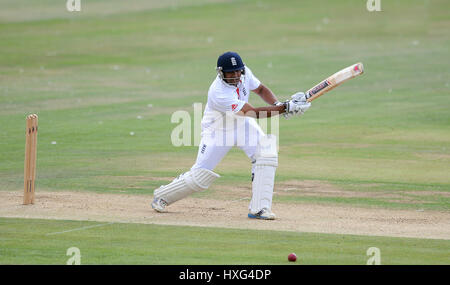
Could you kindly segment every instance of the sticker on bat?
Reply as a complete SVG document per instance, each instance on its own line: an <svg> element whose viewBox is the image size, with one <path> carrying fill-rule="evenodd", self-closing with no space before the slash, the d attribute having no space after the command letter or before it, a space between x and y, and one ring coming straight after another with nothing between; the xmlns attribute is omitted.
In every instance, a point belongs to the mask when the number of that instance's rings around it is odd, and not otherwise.
<svg viewBox="0 0 450 285"><path fill-rule="evenodd" d="M330 85L328 81L326 80L325 80L319 84L309 91L309 94L312 96L316 94L323 89Z"/></svg>

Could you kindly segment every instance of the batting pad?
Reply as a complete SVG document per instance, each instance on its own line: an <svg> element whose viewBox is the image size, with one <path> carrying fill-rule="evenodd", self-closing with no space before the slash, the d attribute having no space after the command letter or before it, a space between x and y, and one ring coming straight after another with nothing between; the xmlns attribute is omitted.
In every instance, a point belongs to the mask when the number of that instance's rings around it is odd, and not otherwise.
<svg viewBox="0 0 450 285"><path fill-rule="evenodd" d="M257 153L256 160L254 166L254 176L252 184L252 198L249 207L250 213L256 213L265 208L270 210L271 209L275 175L276 169L278 165L278 156L276 142L276 137L273 135L268 135L261 138Z"/></svg>
<svg viewBox="0 0 450 285"><path fill-rule="evenodd" d="M179 176L175 179L168 185L164 185L154 191L154 197L164 199L167 203L169 205L177 201L186 197L195 192L205 190L213 183L215 179L219 178L220 176L212 171L205 169L201 168L197 168L189 171Z"/></svg>

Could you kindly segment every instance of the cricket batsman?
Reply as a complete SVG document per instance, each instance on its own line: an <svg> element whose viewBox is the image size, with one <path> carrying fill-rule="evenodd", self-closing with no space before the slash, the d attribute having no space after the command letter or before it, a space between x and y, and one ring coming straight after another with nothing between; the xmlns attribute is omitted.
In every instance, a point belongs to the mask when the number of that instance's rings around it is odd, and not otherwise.
<svg viewBox="0 0 450 285"><path fill-rule="evenodd" d="M287 118L294 115L302 115L311 105L302 91L292 95L291 100L280 102L272 91L258 80L236 52L227 52L219 56L217 63L217 76L209 88L207 102L201 123L202 130L200 143L196 161L190 170L180 175L170 183L162 186L154 191L154 199L151 204L152 208L158 212L165 212L168 205L182 199L195 192L206 190L220 176L213 171L218 164L233 146L237 146L242 149L249 158L252 164L252 195L249 207L248 218L272 220L277 216L271 211L275 176L276 169L278 165L278 150L275 136L271 134L266 135L257 123L256 118L269 117L282 114ZM269 106L261 107L254 107L248 102L251 91L260 96Z"/></svg>

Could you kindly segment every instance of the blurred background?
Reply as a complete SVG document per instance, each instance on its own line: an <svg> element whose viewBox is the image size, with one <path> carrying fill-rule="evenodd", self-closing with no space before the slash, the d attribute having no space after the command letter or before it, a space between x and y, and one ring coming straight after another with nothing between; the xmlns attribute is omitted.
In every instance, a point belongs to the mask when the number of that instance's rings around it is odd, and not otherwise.
<svg viewBox="0 0 450 285"><path fill-rule="evenodd" d="M336 71L359 61L364 62L365 74L348 82L317 100L303 117L289 120L280 119L280 155L277 182L312 180L331 184L351 193L369 192L381 194L349 198L318 194L275 197L275 201L334 203L405 208L448 210L450 185L450 117L449 113L450 53L450 2L445 0L381 1L381 12L368 12L365 0L315 1L215 0L161 1L81 0L81 12L68 12L65 1L47 0L0 0L0 190L14 191L23 189L24 135L26 114L35 113L39 116L37 191L90 191L120 193L151 194L155 188L190 168L196 159L197 146L173 147L169 137L175 125L170 122L171 115L179 109L193 113L193 102L206 103L207 91L214 77L217 57L225 51L237 51L259 79L284 100L297 91L304 91ZM250 163L244 153L235 148L215 170L223 176L216 185L249 185ZM219 197L223 188L214 186L198 196ZM253 93L250 103L263 107L264 102Z"/></svg>

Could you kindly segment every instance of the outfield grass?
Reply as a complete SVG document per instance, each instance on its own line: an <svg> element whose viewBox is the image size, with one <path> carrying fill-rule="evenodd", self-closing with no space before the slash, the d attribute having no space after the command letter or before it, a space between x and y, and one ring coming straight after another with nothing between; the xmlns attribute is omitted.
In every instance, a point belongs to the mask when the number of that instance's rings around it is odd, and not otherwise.
<svg viewBox="0 0 450 285"><path fill-rule="evenodd" d="M198 146L174 147L169 140L175 125L169 121L176 110L186 110L193 114L192 102L206 103L207 90L215 75L214 67L218 55L227 50L237 51L259 79L268 86L283 100L299 90L305 90L339 69L360 61L364 63L366 74L343 85L316 101L301 119L280 120L280 151L276 182L312 180L330 184L343 191L358 193L386 193L386 198L368 195L364 197L275 196L274 203L319 203L369 207L448 211L450 186L450 102L448 98L450 91L450 24L449 19L450 2L444 0L382 1L382 12L367 12L365 0L332 1L318 0L294 1L245 0L241 1L197 0L144 1L94 0L82 1L82 13L68 13L62 1L1 0L0 27L0 191L19 191L23 188L24 132L26 115L36 112L39 116L37 191L93 191L103 193L151 194L156 187L190 168L195 160ZM302 234L306 263L364 263L365 242L371 238ZM0 231L0 239L9 245L0 249L8 254L0 256L4 263L64 263L65 257L53 260L43 253L50 247L55 257L73 241L62 242L58 249L47 238L33 243L38 246L34 261L23 260L26 248L15 244L20 228L29 222L7 219L0 226L9 232L10 241ZM218 186L249 183L250 163L241 151L233 149L215 170L222 176L211 189L197 197L214 197ZM93 257L86 256L85 263L178 263L147 247L138 257L123 258L112 253L114 247L108 246ZM405 257L386 252L386 263L443 263L438 248L443 244L436 241L435 252L424 242L410 248L415 254L410 260L400 239L385 239L397 242ZM324 239L331 244L338 238L359 240L347 258L319 256L312 251ZM239 257L239 263L283 263L285 256L253 252L248 248L249 258ZM128 227L145 233L161 226L114 225L109 228ZM75 222L55 222L33 221L57 229ZM228 230L204 230L213 236L228 235ZM249 102L257 106L265 104L254 94ZM222 263L235 263L236 254L230 254ZM277 233L292 241L299 237L294 234ZM164 232L197 230L168 227ZM187 257L179 262L197 263L197 259ZM200 263L211 259L200 255ZM85 241L82 247L89 250L89 242ZM98 228L92 234L109 230ZM285 251L293 250L287 241ZM94 245L101 242L92 238ZM82 231L81 236L92 231Z"/></svg>
<svg viewBox="0 0 450 285"><path fill-rule="evenodd" d="M366 251L371 247L380 248L381 264L448 264L448 252L441 250L449 247L449 240L432 240L405 238L372 237L362 236L265 231L190 227L130 224L110 224L91 222L18 219L0 219L0 264L65 264L71 256L66 256L67 248L79 247L81 255L81 264L151 264L155 265L194 264L207 265L216 264L235 264L248 265L253 264L294 265L330 264L365 265L370 257ZM288 262L287 257L290 252L295 252L299 258L296 263Z"/></svg>
<svg viewBox="0 0 450 285"><path fill-rule="evenodd" d="M239 5L222 1L169 2L166 6L146 4L143 10L121 9L115 1L105 13L106 1L85 2L85 13L72 14L55 7L52 1L22 5L20 1L6 1L8 13L2 11L0 42L0 139L1 158L0 171L0 190L19 189L22 183L24 118L26 114L36 112L40 118L37 188L49 190L128 191L135 193L150 193L157 183L131 186L120 181L120 176L154 176L173 177L192 166L197 151L196 146L175 148L170 144L170 134L175 124L170 123L170 115L179 108L193 113L192 102L205 103L207 89L214 76L214 65L218 54L229 49L239 51L258 77L284 99L297 90L305 90L329 74L354 62L363 61L367 73L317 101L301 120L280 121L280 163L277 180L310 179L327 181L345 187L369 181L380 185L393 184L412 189L419 187L449 192L449 106L448 31L442 7L450 6L446 1L401 1L383 3L383 13L369 13L359 1L341 1L337 4L323 5L322 1L283 1L275 3L267 1L240 1ZM229 167L228 161L234 160L242 168L248 167L247 158L235 150L217 169L226 183L236 180L247 181L248 177ZM29 20L12 19L6 15L14 12ZM230 29L224 23L231 18L238 30ZM251 103L262 105L262 101L253 96ZM30 8L45 11L39 17Z"/></svg>

